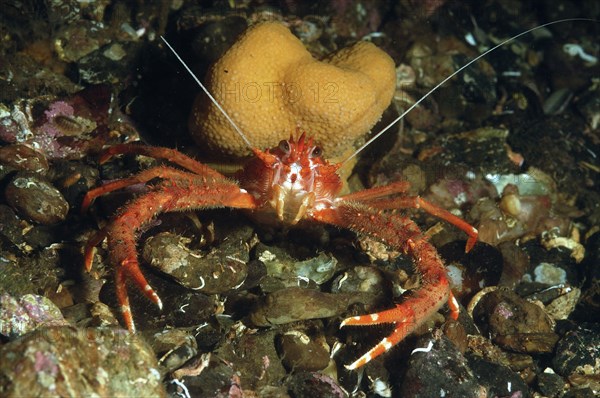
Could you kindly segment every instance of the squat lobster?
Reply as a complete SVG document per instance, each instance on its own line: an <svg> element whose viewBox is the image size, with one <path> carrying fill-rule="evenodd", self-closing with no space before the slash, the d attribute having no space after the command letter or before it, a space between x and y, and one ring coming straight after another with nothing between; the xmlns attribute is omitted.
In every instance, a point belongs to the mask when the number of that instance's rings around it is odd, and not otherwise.
<svg viewBox="0 0 600 398"><path fill-rule="evenodd" d="M118 145L109 149L101 159L101 163L115 155L124 153L139 154L167 160L187 170L163 166L148 169L132 177L112 182L89 191L83 200L82 211L86 210L95 198L123 187L160 178L160 182L152 187L151 191L135 199L123 208L111 223L90 240L85 249L85 267L90 271L95 246L108 237L110 263L116 264L115 279L117 296L127 328L133 332L135 328L125 283L128 277L155 303L162 309L161 300L146 280L139 267L135 238L142 227L162 212L223 206L248 210L254 213L266 213L284 224L293 225L303 221L317 221L369 235L413 257L416 267L422 278L422 286L403 302L389 310L345 319L340 326L395 323L396 327L390 335L348 367L354 369L364 365L396 344L422 324L448 300L452 318L457 319L458 305L451 292L443 263L436 250L413 221L400 215L384 213L384 209L409 208L421 208L455 225L469 235L466 250L470 250L476 242L477 230L458 217L418 197L399 196L409 188L407 182L396 182L387 186L368 189L338 197L342 184L337 172L342 163L330 164L321 157L321 149L303 134L298 138L281 141L278 146L264 151L253 149L254 156L236 176L239 185L212 169L172 149L135 145Z"/></svg>
<svg viewBox="0 0 600 398"><path fill-rule="evenodd" d="M135 330L125 283L128 277L154 302L162 308L161 300L147 282L139 267L136 249L136 236L143 226L162 212L226 206L269 215L285 224L296 224L302 221L317 221L369 235L392 247L412 256L417 270L422 276L422 286L394 308L373 314L346 318L340 326L395 323L394 332L346 368L356 369L388 350L417 328L448 300L451 318L458 318L458 304L450 291L444 266L436 250L413 221L400 215L385 213L385 209L408 208L420 208L458 227L468 235L466 251L470 250L477 241L478 231L461 219L417 196L402 196L408 189L407 182L396 182L386 186L373 188L338 197L342 184L337 173L341 165L357 154L393 126L432 93L457 74L491 52L521 36L542 28L567 21L593 21L584 18L553 21L530 29L501 42L467 63L439 83L387 126L375 135L343 162L331 165L321 157L321 150L305 134L282 141L277 147L263 151L253 148L254 157L237 176L239 185L216 171L172 149L135 145L118 145L109 149L101 159L101 163L115 155L127 153L144 155L167 160L186 170L163 166L151 168L132 177L110 183L87 192L81 210L86 210L95 198L118 189L137 183L145 183L157 178L161 180L151 191L127 204L111 223L92 238L85 247L85 269L91 269L94 249L104 238L108 238L110 262L116 265L116 283L117 295L126 325L131 332ZM243 140L251 147L248 139L169 44L165 43L238 132Z"/></svg>

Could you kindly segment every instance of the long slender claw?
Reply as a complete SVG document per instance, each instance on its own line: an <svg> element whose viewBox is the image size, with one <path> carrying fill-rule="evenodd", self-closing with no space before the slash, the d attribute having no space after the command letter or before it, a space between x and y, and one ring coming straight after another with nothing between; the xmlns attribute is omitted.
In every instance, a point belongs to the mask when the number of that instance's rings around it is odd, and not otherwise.
<svg viewBox="0 0 600 398"><path fill-rule="evenodd" d="M80 214L83 215L85 214L91 205L93 201L93 199L88 192L85 196L81 204L80 210Z"/></svg>
<svg viewBox="0 0 600 398"><path fill-rule="evenodd" d="M448 300L448 304L450 311L450 316L453 320L457 320L459 316L460 310L458 302L452 292L450 292L449 295Z"/></svg>
<svg viewBox="0 0 600 398"><path fill-rule="evenodd" d="M128 330L133 333L135 332L135 325L133 319L129 302L128 294L126 289L125 276L125 268L120 267L115 270L115 284L116 294L120 307L124 322Z"/></svg>
<svg viewBox="0 0 600 398"><path fill-rule="evenodd" d="M137 259L133 258L134 259L129 258L122 261L121 264L121 268L126 275L131 278L136 285L144 292L145 296L153 302L162 310L162 302L158 295L154 290L149 284L140 269Z"/></svg>
<svg viewBox="0 0 600 398"><path fill-rule="evenodd" d="M129 303L129 300L127 300L127 303L121 305L121 311L125 324L127 328L131 333L135 333L136 329L131 310Z"/></svg>
<svg viewBox="0 0 600 398"><path fill-rule="evenodd" d="M350 317L346 319L340 324L340 328L346 326L368 326L386 323L392 323L396 324L394 331L387 337L383 339L371 349L350 365L345 366L347 369L352 370L364 365L373 359L383 354L411 333L416 326L415 313L411 307L403 304L398 304L395 308L379 312L366 315Z"/></svg>
<svg viewBox="0 0 600 398"><path fill-rule="evenodd" d="M356 316L344 319L340 324L340 328L347 326L365 326L377 324L377 320L380 316L376 313L360 316Z"/></svg>
<svg viewBox="0 0 600 398"><path fill-rule="evenodd" d="M117 298L119 302L122 315L126 326L129 331L135 332L135 326L129 302L128 294L126 288L126 279L129 278L140 288L149 299L157 305L161 311L163 307L161 300L152 287L148 284L139 267L139 264L136 258L129 258L121 261L120 266L116 269L115 280Z"/></svg>
<svg viewBox="0 0 600 398"><path fill-rule="evenodd" d="M382 340L370 350L354 362L349 365L344 365L345 368L349 370L353 370L363 366L374 358L378 357L393 347L394 343L390 342L389 338L386 337Z"/></svg>
<svg viewBox="0 0 600 398"><path fill-rule="evenodd" d="M92 245L88 242L84 251L84 267L86 271L86 272L90 272L92 268L94 256L96 252L96 246Z"/></svg>
<svg viewBox="0 0 600 398"><path fill-rule="evenodd" d="M147 297L157 305L161 311L163 307L162 302L159 296L158 295L148 283L144 288L144 292Z"/></svg>
<svg viewBox="0 0 600 398"><path fill-rule="evenodd" d="M412 307L402 304L397 304L394 308L375 313L360 316L356 316L347 318L340 324L340 328L346 326L370 326L385 323L409 323L413 322L415 318L415 314Z"/></svg>
<svg viewBox="0 0 600 398"><path fill-rule="evenodd" d="M105 239L107 235L107 232L104 228L96 233L93 237L88 240L84 249L84 265L87 272L90 272L93 264L93 260L97 245Z"/></svg>
<svg viewBox="0 0 600 398"><path fill-rule="evenodd" d="M466 253L470 252L476 243L478 238L478 231L476 228L472 227L471 226L472 230L470 234L469 232L469 237L467 241L465 249L465 253Z"/></svg>
<svg viewBox="0 0 600 398"><path fill-rule="evenodd" d="M410 323L399 322L396 326L394 330L389 336L384 338L370 350L355 361L349 365L345 365L345 368L349 370L353 370L363 366L375 358L383 354L406 337L406 336L412 332L412 328Z"/></svg>
<svg viewBox="0 0 600 398"><path fill-rule="evenodd" d="M135 328L126 287L126 280L130 278L143 293L162 310L163 305L160 298L146 280L139 267L137 259L136 242L141 229L159 214L165 212L198 208L225 207L255 209L259 206L259 201L252 195L218 172L173 149L152 147L141 145L118 145L106 151L99 161L103 163L112 156L123 153L138 154L167 160L180 166L186 170L165 166L158 166L143 171L131 177L111 182L88 192L82 206L83 210L87 209L96 197L134 184L145 183L157 178L164 181L149 192L135 199L125 206L108 226L96 235L87 243L84 254L85 266L88 271L92 266L95 248L104 238L109 237L110 262L116 266L115 275L116 294L127 328L133 332Z"/></svg>

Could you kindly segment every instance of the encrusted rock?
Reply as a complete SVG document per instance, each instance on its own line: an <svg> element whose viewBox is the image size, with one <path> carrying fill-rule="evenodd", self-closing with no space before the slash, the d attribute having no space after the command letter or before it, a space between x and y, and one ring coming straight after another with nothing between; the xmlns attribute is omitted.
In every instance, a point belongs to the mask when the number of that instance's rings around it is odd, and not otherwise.
<svg viewBox="0 0 600 398"><path fill-rule="evenodd" d="M41 224L48 225L55 224L65 219L69 210L69 206L61 193L47 180L35 174L24 172L19 172L11 181L8 185L5 191L7 202L24 216L33 221Z"/></svg>
<svg viewBox="0 0 600 398"><path fill-rule="evenodd" d="M54 327L39 329L7 344L0 348L0 355L3 359L0 365L0 395L17 397L22 396L130 396L134 390L136 395L162 397L166 396L154 354L147 344L136 335L117 329L77 329L70 327Z"/></svg>

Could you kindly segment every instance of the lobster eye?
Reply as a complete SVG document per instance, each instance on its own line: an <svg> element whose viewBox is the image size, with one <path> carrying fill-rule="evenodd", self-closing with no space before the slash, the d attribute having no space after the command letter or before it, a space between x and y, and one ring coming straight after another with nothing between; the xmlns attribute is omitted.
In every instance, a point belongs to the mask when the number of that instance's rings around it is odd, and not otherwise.
<svg viewBox="0 0 600 398"><path fill-rule="evenodd" d="M322 154L322 148L318 146L315 146L312 150L310 156L311 157L320 157Z"/></svg>
<svg viewBox="0 0 600 398"><path fill-rule="evenodd" d="M279 146L278 146L280 150L287 154L290 150L290 145L288 141L286 140L282 140L281 142L280 140Z"/></svg>

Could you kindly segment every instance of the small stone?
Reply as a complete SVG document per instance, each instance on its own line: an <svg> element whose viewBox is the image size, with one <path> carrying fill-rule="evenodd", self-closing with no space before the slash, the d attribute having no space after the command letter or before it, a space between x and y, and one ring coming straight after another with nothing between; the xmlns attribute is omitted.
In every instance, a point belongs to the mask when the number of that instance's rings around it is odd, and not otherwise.
<svg viewBox="0 0 600 398"><path fill-rule="evenodd" d="M164 373L171 372L179 368L198 353L198 346L193 335L182 329L168 329L161 332L152 334L148 339L154 351L160 359L159 365L164 369Z"/></svg>
<svg viewBox="0 0 600 398"><path fill-rule="evenodd" d="M39 327L44 326L63 326L67 324L61 313L60 309L49 299L45 297L32 294L27 294L18 298L13 297L5 293L0 296L0 334L10 339L14 339L34 330Z"/></svg>
<svg viewBox="0 0 600 398"><path fill-rule="evenodd" d="M318 371L327 367L329 363L329 352L323 336L312 337L301 331L297 330L291 330L278 337L278 345L281 359L285 367L291 371Z"/></svg>
<svg viewBox="0 0 600 398"><path fill-rule="evenodd" d="M465 241L453 241L441 247L439 250L440 255L445 262L451 282L452 289L458 300L464 303L471 298L484 287L497 285L500 279L503 266L503 261L501 253L498 249L488 244L481 242L476 245L471 251L465 253Z"/></svg>
<svg viewBox="0 0 600 398"><path fill-rule="evenodd" d="M154 353L140 337L124 330L114 329L78 329L70 327L53 327L39 329L5 345L0 348L0 355L3 359L0 364L0 395L17 397L34 396L128 396L132 395L162 397L166 396Z"/></svg>
<svg viewBox="0 0 600 398"><path fill-rule="evenodd" d="M488 332L491 336L493 341L503 347L513 351L524 353L533 353L552 352L559 337L553 332L552 320L547 313L539 306L529 302L510 290L499 289L485 295L474 309L473 317L483 333Z"/></svg>
<svg viewBox="0 0 600 398"><path fill-rule="evenodd" d="M32 173L26 172L20 172L12 179L6 188L5 193L8 204L24 216L32 221L45 225L51 225L65 220L70 207L61 193L47 180Z"/></svg>
<svg viewBox="0 0 600 398"><path fill-rule="evenodd" d="M562 284L566 283L566 271L559 267L553 264L543 262L534 268L534 281L540 283L550 285L555 285Z"/></svg>
<svg viewBox="0 0 600 398"><path fill-rule="evenodd" d="M332 292L337 293L355 293L359 292L368 293L379 296L380 298L392 293L389 288L386 289L386 281L382 273L380 268L373 266L357 266L345 272L334 280L332 286Z"/></svg>
<svg viewBox="0 0 600 398"><path fill-rule="evenodd" d="M497 336L493 341L506 349L527 353L547 353L552 351L558 339L557 335L553 333L516 333L516 334Z"/></svg>
<svg viewBox="0 0 600 398"><path fill-rule="evenodd" d="M551 398L556 398L562 395L566 385L565 380L560 376L554 373L551 369L547 369L542 373L538 374L537 379L537 384L540 391L544 396Z"/></svg>
<svg viewBox="0 0 600 398"><path fill-rule="evenodd" d="M269 279L263 281L263 290L272 286L279 289L283 287L297 286L300 281L304 281L307 285L312 281L318 285L320 285L330 280L339 268L337 259L331 255L325 253L321 253L317 256L300 261L292 257L284 251L275 247L270 247L259 243L257 250L257 258L265 265Z"/></svg>
<svg viewBox="0 0 600 398"><path fill-rule="evenodd" d="M408 361L408 368L405 378L399 391L399 396L411 398L441 397L453 397L476 398L487 395L487 390L476 378L466 359L447 338L443 337L437 339L430 334L428 334L418 340L416 346L421 347L413 351Z"/></svg>
<svg viewBox="0 0 600 398"><path fill-rule="evenodd" d="M319 373L300 372L300 373L293 375L287 384L289 389L294 397L312 397L335 398L344 398L348 396L335 381L329 376Z"/></svg>
<svg viewBox="0 0 600 398"><path fill-rule="evenodd" d="M26 145L20 144L14 144L0 147L0 164L6 165L18 170L29 171L42 174L48 171L49 167L48 161L43 154Z"/></svg>
<svg viewBox="0 0 600 398"><path fill-rule="evenodd" d="M358 302L364 301L362 295L358 294L341 293L335 294L324 293L316 290L300 288L297 287L284 289L268 294L257 306L251 314L250 319L253 324L257 326L267 326L285 324L300 320L314 319L331 317L339 315L347 309L349 305Z"/></svg>
<svg viewBox="0 0 600 398"><path fill-rule="evenodd" d="M0 205L0 236L7 241L24 251L29 251L24 237L25 231L31 229L31 224L25 221L20 219L10 207L5 205Z"/></svg>
<svg viewBox="0 0 600 398"><path fill-rule="evenodd" d="M234 340L225 341L214 353L213 358L218 358L217 362L230 364L226 367L240 375L242 387L255 390L271 384L273 380L282 380L286 374L285 368L278 359L278 355L274 344L277 332L273 330L266 330L249 333L243 333ZM205 375L202 373L200 382L212 384L223 378L223 370L219 369L219 365L212 363Z"/></svg>
<svg viewBox="0 0 600 398"><path fill-rule="evenodd" d="M108 48L103 51L103 55L109 59L113 61L118 61L125 57L126 53L123 48L119 43L115 43L109 46L108 47Z"/></svg>
<svg viewBox="0 0 600 398"><path fill-rule="evenodd" d="M556 320L564 320L568 318L575 308L581 296L581 290L576 287L564 287L565 293L559 296L550 302L546 307L546 312Z"/></svg>
<svg viewBox="0 0 600 398"><path fill-rule="evenodd" d="M519 374L515 372L508 367L503 365L487 361L481 358L473 356L469 358L469 364L478 381L486 388L489 397L527 397L529 389Z"/></svg>
<svg viewBox="0 0 600 398"><path fill-rule="evenodd" d="M223 293L240 287L244 282L248 274L249 248L245 241L248 236L237 238L233 236L207 253L195 252L188 247L190 240L169 232L164 232L156 235L146 240L142 255L152 266L169 275L182 285L190 289L199 291L206 294Z"/></svg>
<svg viewBox="0 0 600 398"><path fill-rule="evenodd" d="M119 325L118 321L113 313L107 305L101 302L97 301L92 305L90 309L91 321L91 326L105 327L110 326L115 327ZM103 284L102 282L97 284L99 289Z"/></svg>
<svg viewBox="0 0 600 398"><path fill-rule="evenodd" d="M600 326L593 324L588 326L583 325L574 330L567 333L558 343L556 347L556 354L553 360L553 367L558 374L568 378L571 383L582 387L587 385L597 390L600 389L600 384L598 381L600 378Z"/></svg>

